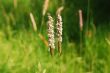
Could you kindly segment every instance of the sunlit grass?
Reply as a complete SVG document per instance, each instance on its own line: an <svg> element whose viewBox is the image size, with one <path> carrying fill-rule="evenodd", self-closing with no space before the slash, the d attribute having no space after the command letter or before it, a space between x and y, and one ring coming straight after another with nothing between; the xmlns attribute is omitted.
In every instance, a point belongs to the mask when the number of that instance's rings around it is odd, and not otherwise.
<svg viewBox="0 0 110 73"><path fill-rule="evenodd" d="M105 35L99 38L99 36L95 36L96 40L92 40L93 41L92 44L90 39L88 39L88 44L85 50L85 54L81 56L78 56L77 49L78 44L74 43L70 43L68 42L67 44L63 43L63 47L62 49L63 51L61 56L58 55L57 50L56 51L54 56L51 56L48 50L48 48L40 38L37 33L33 33L32 31L20 31L11 35L9 39L7 39L3 31L0 31L0 72L5 73L109 73L110 61L109 57L110 55L110 49L109 51L110 45L106 43L105 37L109 34L102 33L100 34L99 32L95 33L99 35L104 34L106 34ZM98 30L100 30L99 28Z"/></svg>

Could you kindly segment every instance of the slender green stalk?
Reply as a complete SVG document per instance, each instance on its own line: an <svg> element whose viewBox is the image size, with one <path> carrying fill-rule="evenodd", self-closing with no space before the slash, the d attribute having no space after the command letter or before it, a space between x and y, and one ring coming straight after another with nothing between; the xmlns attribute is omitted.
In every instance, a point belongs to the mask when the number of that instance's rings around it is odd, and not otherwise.
<svg viewBox="0 0 110 73"><path fill-rule="evenodd" d="M40 28L40 32L42 32L44 21L44 16L42 16Z"/></svg>
<svg viewBox="0 0 110 73"><path fill-rule="evenodd" d="M82 31L80 31L80 57L82 53Z"/></svg>

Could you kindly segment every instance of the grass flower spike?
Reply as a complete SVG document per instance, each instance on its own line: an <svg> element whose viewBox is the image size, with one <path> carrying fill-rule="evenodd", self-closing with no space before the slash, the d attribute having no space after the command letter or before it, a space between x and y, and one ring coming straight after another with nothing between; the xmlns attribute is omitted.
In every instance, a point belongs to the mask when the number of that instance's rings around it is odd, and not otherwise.
<svg viewBox="0 0 110 73"><path fill-rule="evenodd" d="M63 31L62 26L62 18L60 14L58 14L57 17L57 25L56 23L57 32L58 44L58 49L60 55L62 51L61 45L62 41L62 29Z"/></svg>
<svg viewBox="0 0 110 73"><path fill-rule="evenodd" d="M83 21L82 14L82 10L79 10L79 18L80 30L81 32L83 29Z"/></svg>
<svg viewBox="0 0 110 73"><path fill-rule="evenodd" d="M55 46L54 43L55 43L54 38L54 23L53 25L54 21L53 19L50 15L49 13L48 16L48 23L47 21L48 27L48 42L50 50L51 55L55 54L54 53Z"/></svg>

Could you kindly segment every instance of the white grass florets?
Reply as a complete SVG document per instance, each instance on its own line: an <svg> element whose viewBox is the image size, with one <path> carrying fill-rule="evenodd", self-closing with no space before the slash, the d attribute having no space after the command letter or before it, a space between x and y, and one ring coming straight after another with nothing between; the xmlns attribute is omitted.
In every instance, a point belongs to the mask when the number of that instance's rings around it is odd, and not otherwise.
<svg viewBox="0 0 110 73"><path fill-rule="evenodd" d="M57 37L59 42L62 42L62 29L63 31L62 24L62 18L60 14L58 14L57 17L57 22L56 26L57 30Z"/></svg>
<svg viewBox="0 0 110 73"><path fill-rule="evenodd" d="M54 42L55 44L54 35L54 23L53 25L54 21L53 18L49 15L51 14L48 14L48 23L47 21L48 27L48 43L50 48L55 49L55 47Z"/></svg>

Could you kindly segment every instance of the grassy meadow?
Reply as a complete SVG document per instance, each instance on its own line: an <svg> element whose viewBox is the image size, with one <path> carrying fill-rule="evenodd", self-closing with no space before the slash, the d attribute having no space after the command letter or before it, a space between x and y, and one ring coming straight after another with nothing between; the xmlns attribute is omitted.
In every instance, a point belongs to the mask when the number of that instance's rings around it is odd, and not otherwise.
<svg viewBox="0 0 110 73"><path fill-rule="evenodd" d="M99 25L95 26L93 21L92 20L92 16L91 19L84 20L84 28L82 32L80 32L79 22L78 15L73 13L78 11L78 8L74 9L72 13L71 8L75 8L74 4L69 6L71 7L70 8L68 7L69 1L64 3L65 0L15 0L1 0L0 3L0 73L110 73L110 31L109 26L110 28L110 23L103 23ZM64 10L62 11L63 29L63 34L62 39L63 37L62 48L62 53L63 54L59 55L57 47L56 46L54 54L52 57L50 54L48 45L47 24L48 19L46 14L47 12L51 13L54 18L56 18L56 12L58 8L63 5L64 6ZM49 1L48 5L49 5L47 8L45 8L47 5L45 5L45 1ZM33 17L34 21L30 22ZM30 13L32 13L32 17L31 18ZM89 12L89 9L85 11ZM89 14L88 12L87 15ZM69 20L67 19L70 18ZM90 20L91 22L88 21Z"/></svg>

